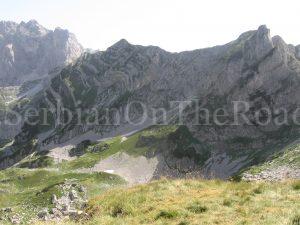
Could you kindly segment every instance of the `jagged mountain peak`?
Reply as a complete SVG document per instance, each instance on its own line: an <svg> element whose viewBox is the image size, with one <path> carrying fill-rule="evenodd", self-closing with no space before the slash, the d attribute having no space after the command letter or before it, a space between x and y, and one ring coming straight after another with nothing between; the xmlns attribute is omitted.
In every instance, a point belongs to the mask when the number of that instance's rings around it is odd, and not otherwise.
<svg viewBox="0 0 300 225"><path fill-rule="evenodd" d="M20 26L24 26L29 28L32 27L41 27L43 26L39 24L38 21L37 21L33 19L29 20L28 22L22 21L21 22L19 25Z"/></svg>
<svg viewBox="0 0 300 225"><path fill-rule="evenodd" d="M0 34L5 35L5 34L15 32L17 30L18 24L12 21L0 21Z"/></svg>
<svg viewBox="0 0 300 225"><path fill-rule="evenodd" d="M266 35L270 35L270 29L266 26L268 25L260 25L257 30L260 34Z"/></svg>
<svg viewBox="0 0 300 225"><path fill-rule="evenodd" d="M41 25L35 20L31 20L27 22L23 21L20 23L1 21L0 26L0 86L20 85L27 80L39 79L55 68L63 66L73 61L79 57L83 51L83 47L78 42L75 36L67 30L58 28L53 31L47 29Z"/></svg>
<svg viewBox="0 0 300 225"><path fill-rule="evenodd" d="M118 41L110 47L109 46L108 50L117 50L117 51L119 50L128 48L134 46L132 45L125 39L122 39Z"/></svg>
<svg viewBox="0 0 300 225"><path fill-rule="evenodd" d="M19 33L20 32L29 35L34 35L41 36L45 35L50 31L41 25L35 20L31 20L27 22L23 22L23 20L18 26Z"/></svg>
<svg viewBox="0 0 300 225"><path fill-rule="evenodd" d="M41 26L38 22L37 20L33 19L30 20L26 23L29 25L37 26Z"/></svg>
<svg viewBox="0 0 300 225"><path fill-rule="evenodd" d="M252 66L265 57L274 49L274 45L270 34L270 30L264 25L261 25L256 32L252 34L252 36L246 40L244 48L244 56L245 62L248 66Z"/></svg>
<svg viewBox="0 0 300 225"><path fill-rule="evenodd" d="M46 34L50 31L41 25L35 20L31 20L27 22L25 22L23 21L18 24L18 23L11 21L0 21L0 33L3 35L12 35L18 33L21 35L32 35L41 36Z"/></svg>
<svg viewBox="0 0 300 225"><path fill-rule="evenodd" d="M121 47L126 46L131 44L125 39L121 39L112 46L115 46Z"/></svg>

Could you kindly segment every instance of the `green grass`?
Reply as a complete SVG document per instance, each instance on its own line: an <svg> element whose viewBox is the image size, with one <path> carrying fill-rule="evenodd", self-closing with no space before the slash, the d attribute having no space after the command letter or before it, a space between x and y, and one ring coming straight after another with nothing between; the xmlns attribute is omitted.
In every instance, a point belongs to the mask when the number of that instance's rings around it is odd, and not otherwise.
<svg viewBox="0 0 300 225"><path fill-rule="evenodd" d="M117 176L111 175L104 173L93 173L89 174L72 172L64 172L53 170L38 169L32 170L26 169L14 168L0 171L0 208L9 207L13 208L14 213L22 214L24 221L27 221L34 216L36 216L37 212L43 208L47 207L51 208L51 196L55 193L58 197L62 195L62 191L59 186L67 180L74 180L78 183L86 187L88 191L88 196L92 197L103 192L104 191L117 185L121 185L125 183L122 179Z"/></svg>
<svg viewBox="0 0 300 225"><path fill-rule="evenodd" d="M83 168L89 168L93 167L96 163L120 151L121 149L121 137L117 137L105 142L109 145L109 149L101 152L94 152L96 153L89 152L71 161L66 161L58 166L62 169L65 170L71 170ZM102 144L104 143L99 143Z"/></svg>
<svg viewBox="0 0 300 225"><path fill-rule="evenodd" d="M179 158L187 156L196 159L200 162L204 162L207 158L211 149L207 146L198 142L191 134L186 127L170 126L153 126L136 133L130 136L125 140L122 141L122 137L116 137L108 141L88 146L85 154L73 160L64 162L57 166L64 170L71 170L83 168L90 168L100 161L119 152L124 152L134 157L152 155L158 151L171 150L171 154L173 154ZM105 142L110 147L106 150L99 152L91 152L92 147L103 145ZM193 147L195 146L198 148L199 152Z"/></svg>
<svg viewBox="0 0 300 225"><path fill-rule="evenodd" d="M146 129L131 136L125 141L121 143L121 150L131 155L136 156L145 155L146 153L153 152L157 151L164 140L166 140L171 133L176 131L178 128L178 126L153 126L151 127Z"/></svg>
<svg viewBox="0 0 300 225"><path fill-rule="evenodd" d="M42 168L51 167L55 165L54 161L52 157L46 156L45 155L39 156L36 155L32 157L27 157L20 162L17 167L22 168Z"/></svg>
<svg viewBox="0 0 300 225"><path fill-rule="evenodd" d="M122 138L120 136L112 139L108 141L104 141L110 146L107 150L100 152L89 152L71 161L66 161L59 165L58 165L61 169L66 170L71 170L83 168L90 168L100 161L106 158L119 152L125 152L131 155L136 156L144 155L148 152L157 150L160 140L165 139L172 131L176 130L176 126L159 126L157 127L151 127L132 135L126 140L122 142ZM154 141L149 145L139 146L139 142L142 137L152 137ZM94 144L88 147L89 148L95 147L97 145L103 145L103 142L98 144Z"/></svg>
<svg viewBox="0 0 300 225"><path fill-rule="evenodd" d="M265 225L269 225L296 224L299 218L300 198L300 191L294 189L295 182L290 181L283 183L245 183L227 182L215 180L208 181L200 180L162 180L143 185L136 186L131 188L125 188L109 191L93 199L89 202L89 206L86 212L90 215L89 219L83 220L81 224L92 225L100 224L111 225L116 225L127 224L134 225L145 224L192 225L216 224L229 225L252 225L256 224ZM64 221L60 224L75 225L80 223L68 221ZM50 224L52 223L41 223L40 224Z"/></svg>
<svg viewBox="0 0 300 225"><path fill-rule="evenodd" d="M299 190L300 192L300 180L299 180L295 182L292 187L293 187L294 190Z"/></svg>

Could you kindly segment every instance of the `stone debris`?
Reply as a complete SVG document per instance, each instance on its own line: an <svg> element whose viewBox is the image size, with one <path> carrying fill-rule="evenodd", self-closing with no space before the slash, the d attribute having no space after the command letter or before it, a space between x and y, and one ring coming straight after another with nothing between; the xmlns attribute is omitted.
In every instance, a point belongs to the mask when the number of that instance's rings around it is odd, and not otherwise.
<svg viewBox="0 0 300 225"><path fill-rule="evenodd" d="M281 181L289 179L300 179L300 169L298 168L294 168L286 166L280 166L276 168L270 168L265 170L261 172L256 174L244 173L242 177L242 180L247 181L259 181L263 180L270 181Z"/></svg>
<svg viewBox="0 0 300 225"><path fill-rule="evenodd" d="M5 208L0 209L0 224L2 224L1 221L8 221L12 224L20 224L22 219L23 218L19 215L14 213L13 209L9 207Z"/></svg>
<svg viewBox="0 0 300 225"><path fill-rule="evenodd" d="M82 210L86 207L87 203L86 189L82 186L78 184L75 180L67 180L59 186L62 191L62 197L57 197L54 193L51 199L51 203L54 204L54 208L50 209L46 208L40 211L37 216L39 220L47 221L51 220L52 221L56 221L61 220L67 218L74 220L78 220L80 216L82 216L84 212Z"/></svg>
<svg viewBox="0 0 300 225"><path fill-rule="evenodd" d="M13 212L12 208L9 207L7 208L0 209L1 212L8 213L12 213Z"/></svg>
<svg viewBox="0 0 300 225"><path fill-rule="evenodd" d="M10 222L13 224L20 224L21 223L21 219L19 215L15 215L10 218Z"/></svg>
<svg viewBox="0 0 300 225"><path fill-rule="evenodd" d="M44 220L46 220L44 221L48 220L49 216L49 213L47 208L44 209L39 212L38 213L37 215L39 219Z"/></svg>

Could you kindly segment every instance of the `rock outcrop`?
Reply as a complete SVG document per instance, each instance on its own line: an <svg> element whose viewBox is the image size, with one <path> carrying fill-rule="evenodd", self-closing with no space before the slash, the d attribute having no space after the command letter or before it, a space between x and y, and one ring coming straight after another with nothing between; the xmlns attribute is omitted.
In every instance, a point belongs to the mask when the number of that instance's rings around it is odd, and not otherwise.
<svg viewBox="0 0 300 225"><path fill-rule="evenodd" d="M60 189L62 190L62 196L58 198L56 195L52 195L51 203L55 206L50 210L46 208L38 212L37 216L39 220L48 221L46 220L58 221L67 218L73 219L75 220L82 216L84 212L83 211L87 204L87 196L86 189L82 186L77 183L73 180L67 180L65 183L60 185Z"/></svg>

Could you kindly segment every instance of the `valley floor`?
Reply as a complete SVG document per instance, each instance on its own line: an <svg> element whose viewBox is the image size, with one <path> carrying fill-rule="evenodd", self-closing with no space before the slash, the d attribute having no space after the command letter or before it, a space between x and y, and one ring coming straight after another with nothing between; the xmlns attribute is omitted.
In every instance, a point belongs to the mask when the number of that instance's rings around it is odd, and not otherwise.
<svg viewBox="0 0 300 225"><path fill-rule="evenodd" d="M77 225L78 224L97 225L95 224L118 225L158 224L195 225L210 224L233 225L251 224L270 225L300 225L300 181L290 181L274 183L266 182L227 182L216 180L207 181L201 180L168 180L164 179L146 184L140 185L129 188L123 188L109 191L89 201L87 211L89 216L77 222L63 221L59 224ZM50 222L39 222L36 224L55 224Z"/></svg>

